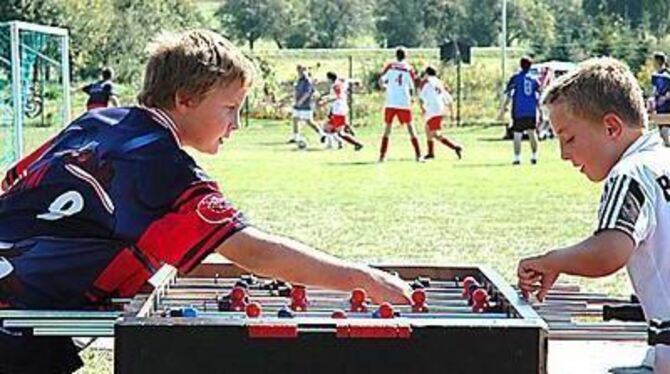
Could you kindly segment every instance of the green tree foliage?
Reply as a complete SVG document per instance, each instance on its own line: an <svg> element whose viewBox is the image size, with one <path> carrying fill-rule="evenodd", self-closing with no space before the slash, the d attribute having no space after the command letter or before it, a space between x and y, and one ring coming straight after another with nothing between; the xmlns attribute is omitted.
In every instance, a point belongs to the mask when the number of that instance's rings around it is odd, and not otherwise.
<svg viewBox="0 0 670 374"><path fill-rule="evenodd" d="M422 0L378 0L375 13L377 19L376 24L376 39L380 44L390 47L401 45L412 47L420 46L425 39L425 29L423 17L424 3Z"/></svg>
<svg viewBox="0 0 670 374"><path fill-rule="evenodd" d="M102 66L109 65L114 68L120 81L131 81L139 83L145 58L145 48L151 37L163 30L176 30L202 26L202 18L192 0L28 0L9 2L0 2L1 20L19 20L68 28L71 36L70 47L75 77L86 78L97 76Z"/></svg>
<svg viewBox="0 0 670 374"><path fill-rule="evenodd" d="M217 15L220 19L224 29L232 37L248 44L252 50L255 42L262 37L270 37L275 36L280 22L285 19L284 15L286 11L283 0L226 0L218 10Z"/></svg>

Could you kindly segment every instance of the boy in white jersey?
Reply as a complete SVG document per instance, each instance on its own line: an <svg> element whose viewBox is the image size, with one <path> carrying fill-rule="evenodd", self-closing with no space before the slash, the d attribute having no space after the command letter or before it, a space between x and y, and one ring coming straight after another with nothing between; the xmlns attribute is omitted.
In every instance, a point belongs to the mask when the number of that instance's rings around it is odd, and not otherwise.
<svg viewBox="0 0 670 374"><path fill-rule="evenodd" d="M434 139L436 139L446 146L455 151L458 158L461 158L462 147L441 134L442 124L442 120L448 108L452 123L454 115L451 96L437 76L434 68L429 66L425 70L425 80L422 82L419 95L426 125L426 137L428 150L425 159L434 159Z"/></svg>
<svg viewBox="0 0 670 374"><path fill-rule="evenodd" d="M543 101L548 107L552 125L559 139L562 159L568 160L593 182L606 181L600 204L597 227L593 235L574 245L550 251L546 254L521 260L518 266L519 286L525 294L537 292L537 298L541 301L561 273L590 277L606 276L626 266L636 293L647 318L670 319L670 150L664 147L656 134L646 133L647 120L641 87L626 65L610 58L590 59L581 64L578 69L560 78L546 92ZM655 372L670 373L670 346L656 346Z"/></svg>
<svg viewBox="0 0 670 374"><path fill-rule="evenodd" d="M384 118L385 126L381 141L379 162L384 162L388 148L390 134L393 121L396 116L400 123L407 126L411 142L415 152L415 157L418 162L422 161L418 140L416 136L416 131L412 123L412 117L411 108L412 100L411 96L414 90L415 73L413 69L405 60L407 54L405 48L400 47L396 49L396 61L387 65L384 69L379 80L380 85L386 89L386 102L384 110Z"/></svg>
<svg viewBox="0 0 670 374"><path fill-rule="evenodd" d="M347 116L349 108L347 103L348 97L349 83L342 79L339 79L336 73L329 71L326 75L331 86L330 94L322 100L330 103L329 119L326 127L326 136L328 146L334 141L341 145L341 139L353 145L358 152L364 146L352 136L348 134L344 131L347 125Z"/></svg>

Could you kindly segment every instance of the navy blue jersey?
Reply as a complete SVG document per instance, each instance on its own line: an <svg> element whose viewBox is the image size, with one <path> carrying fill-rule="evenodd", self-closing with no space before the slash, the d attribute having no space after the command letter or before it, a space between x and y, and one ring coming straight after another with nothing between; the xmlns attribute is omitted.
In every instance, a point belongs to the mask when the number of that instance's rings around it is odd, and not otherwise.
<svg viewBox="0 0 670 374"><path fill-rule="evenodd" d="M539 99L540 85L538 81L530 76L527 71L522 70L511 77L506 87L505 93L512 96L512 116L514 119L523 118L535 118Z"/></svg>
<svg viewBox="0 0 670 374"><path fill-rule="evenodd" d="M89 95L89 97L86 104L88 109L103 107L108 107L110 98L115 95L112 82L107 80L103 80L88 85L83 88L83 91Z"/></svg>
<svg viewBox="0 0 670 374"><path fill-rule="evenodd" d="M656 105L656 112L662 114L666 113L670 113L670 98L660 99L663 96L667 95L670 90L670 71L666 68L664 68L652 74L651 80L654 90L654 98Z"/></svg>
<svg viewBox="0 0 670 374"><path fill-rule="evenodd" d="M77 308L101 301L112 296L133 296L162 264L167 263L186 273L227 238L245 226L243 217L224 200L217 187L181 148L174 124L165 113L157 109L135 108L111 108L87 113L73 122L54 138L7 173L9 189L0 196L0 261L3 257L14 268L5 279L12 279L13 288L2 287L3 278L0 271L0 299L15 307L38 308Z"/></svg>

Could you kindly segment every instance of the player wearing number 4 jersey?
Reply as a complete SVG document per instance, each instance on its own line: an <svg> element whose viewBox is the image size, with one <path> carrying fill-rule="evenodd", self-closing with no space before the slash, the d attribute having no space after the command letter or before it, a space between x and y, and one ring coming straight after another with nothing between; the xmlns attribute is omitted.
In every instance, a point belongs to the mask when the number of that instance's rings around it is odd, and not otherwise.
<svg viewBox="0 0 670 374"><path fill-rule="evenodd" d="M577 70L562 77L549 88L543 101L548 107L552 125L559 138L562 159L568 160L593 182L605 181L594 234L577 244L551 251L543 255L522 260L518 267L519 285L524 292L538 292L538 298L542 300L561 273L591 277L606 276L626 266L646 318L670 319L670 150L663 146L657 134L646 133L647 119L642 92L634 76L625 65L612 58L586 60ZM659 345L656 349L655 373L670 373L670 347Z"/></svg>
<svg viewBox="0 0 670 374"><path fill-rule="evenodd" d="M178 34L161 35L152 46L138 107L105 109L89 112L73 122L54 138L10 170L3 183L5 191L0 197L0 306L21 309L75 309L104 306L111 297L133 297L163 264L172 264L182 273L190 271L208 254L216 251L249 271L291 282L348 291L361 286L374 300L408 303L411 288L398 278L363 265L357 265L335 258L301 243L266 233L248 225L242 214L225 198L219 188L182 148L187 146L204 153L214 154L238 127L240 106L244 101L255 70L251 62L222 36L205 30L193 30ZM0 327L0 373L70 373L82 365L71 342L64 338L34 337Z"/></svg>
<svg viewBox="0 0 670 374"><path fill-rule="evenodd" d="M385 126L381 141L379 161L384 163L389 144L389 139L391 132L393 120L396 118L401 124L406 125L415 154L416 161L422 161L420 149L415 129L412 123L412 115L411 111L412 101L412 94L414 90L415 73L413 69L405 60L407 53L405 48L400 47L396 49L396 61L387 65L384 69L379 80L381 86L386 89L386 102L384 110L384 120Z"/></svg>

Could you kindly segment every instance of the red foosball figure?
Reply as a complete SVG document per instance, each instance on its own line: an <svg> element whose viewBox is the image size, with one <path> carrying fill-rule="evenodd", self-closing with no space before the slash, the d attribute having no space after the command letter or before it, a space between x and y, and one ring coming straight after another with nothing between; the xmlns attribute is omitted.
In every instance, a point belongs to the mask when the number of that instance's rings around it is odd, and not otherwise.
<svg viewBox="0 0 670 374"><path fill-rule="evenodd" d="M424 289L417 289L413 291L411 296L412 300L412 311L419 313L426 313L429 311L426 302L426 294Z"/></svg>
<svg viewBox="0 0 670 374"><path fill-rule="evenodd" d="M373 318L378 318L387 319L392 318L396 315L395 314L392 304L391 304L387 302L382 302L379 307L378 310L373 313Z"/></svg>
<svg viewBox="0 0 670 374"><path fill-rule="evenodd" d="M489 301L489 296L487 291L481 288L479 288L472 293L472 299L473 303L472 308L473 312L480 313L484 312L490 308Z"/></svg>
<svg viewBox="0 0 670 374"><path fill-rule="evenodd" d="M361 288L357 288L352 291L350 299L350 312L367 312L368 310L367 303L366 305L367 294L365 290Z"/></svg>
<svg viewBox="0 0 670 374"><path fill-rule="evenodd" d="M291 290L290 295L291 301L289 307L294 311L307 311L308 302L306 294L306 290L304 286L294 286Z"/></svg>
<svg viewBox="0 0 670 374"><path fill-rule="evenodd" d="M248 304L247 304L245 308L245 313L248 317L252 318L256 318L260 316L262 312L262 308L260 304L256 302L252 302Z"/></svg>
<svg viewBox="0 0 670 374"><path fill-rule="evenodd" d="M248 302L248 298L246 289L241 287L235 287L231 290L230 297L230 307L229 307L231 311L244 311Z"/></svg>

